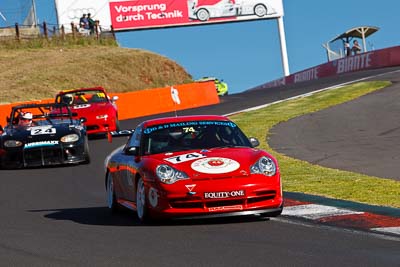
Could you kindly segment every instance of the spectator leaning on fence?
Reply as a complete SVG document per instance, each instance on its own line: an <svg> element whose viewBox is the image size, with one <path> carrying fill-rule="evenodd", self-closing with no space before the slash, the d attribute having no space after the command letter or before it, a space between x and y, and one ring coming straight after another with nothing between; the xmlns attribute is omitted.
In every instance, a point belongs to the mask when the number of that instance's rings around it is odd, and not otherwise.
<svg viewBox="0 0 400 267"><path fill-rule="evenodd" d="M87 15L89 28L90 30L90 34L94 34L95 28L95 22L91 16L91 15L89 12Z"/></svg>
<svg viewBox="0 0 400 267"><path fill-rule="evenodd" d="M355 40L354 39L353 44L352 50L354 55L359 54L361 51L362 50L360 45L359 44L357 40Z"/></svg>
<svg viewBox="0 0 400 267"><path fill-rule="evenodd" d="M83 14L81 18L80 17L79 27L80 25L79 31L84 34L89 34L89 21L87 16L85 15L87 14Z"/></svg>
<svg viewBox="0 0 400 267"><path fill-rule="evenodd" d="M85 28L86 25L88 25L88 20L86 16L86 14L83 14L79 21L79 27L81 28Z"/></svg>

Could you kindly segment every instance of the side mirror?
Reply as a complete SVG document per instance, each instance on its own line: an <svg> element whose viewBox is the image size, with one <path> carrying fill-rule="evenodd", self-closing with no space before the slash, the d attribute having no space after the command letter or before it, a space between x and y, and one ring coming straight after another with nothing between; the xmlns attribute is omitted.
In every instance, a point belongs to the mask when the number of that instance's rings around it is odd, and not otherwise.
<svg viewBox="0 0 400 267"><path fill-rule="evenodd" d="M254 137L250 137L249 140L251 144L252 147L256 147L260 145L259 141L258 139Z"/></svg>
<svg viewBox="0 0 400 267"><path fill-rule="evenodd" d="M125 150L125 154L129 155L136 156L138 155L138 151L139 151L138 147L129 147Z"/></svg>
<svg viewBox="0 0 400 267"><path fill-rule="evenodd" d="M113 96L111 100L113 102L117 101L119 98L118 96Z"/></svg>

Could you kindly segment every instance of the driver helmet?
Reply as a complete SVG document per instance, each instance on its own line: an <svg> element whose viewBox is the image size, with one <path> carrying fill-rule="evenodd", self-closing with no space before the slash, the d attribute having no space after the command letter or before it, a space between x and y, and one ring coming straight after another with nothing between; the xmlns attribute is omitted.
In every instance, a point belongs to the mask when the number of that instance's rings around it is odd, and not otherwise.
<svg viewBox="0 0 400 267"><path fill-rule="evenodd" d="M31 112L25 112L21 114L21 118L27 120L32 120L33 116Z"/></svg>
<svg viewBox="0 0 400 267"><path fill-rule="evenodd" d="M66 104L71 105L73 102L73 95L71 94L66 94L62 96L62 102Z"/></svg>
<svg viewBox="0 0 400 267"><path fill-rule="evenodd" d="M33 116L31 112L24 112L20 114L19 120L19 124L22 125L29 125L33 122L32 121Z"/></svg>

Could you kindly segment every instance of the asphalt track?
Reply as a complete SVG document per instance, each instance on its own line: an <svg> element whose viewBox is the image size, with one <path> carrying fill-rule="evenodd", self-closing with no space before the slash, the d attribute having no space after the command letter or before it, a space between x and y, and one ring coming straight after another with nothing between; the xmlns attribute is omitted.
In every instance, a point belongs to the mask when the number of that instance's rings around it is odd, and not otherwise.
<svg viewBox="0 0 400 267"><path fill-rule="evenodd" d="M322 266L399 266L400 258L399 250L400 238L393 237L299 221L284 217L269 220L262 218L246 218L168 222L150 225L140 225L132 212L124 212L112 217L106 207L103 163L106 156L114 149L126 142L126 137L118 137L110 144L104 139L90 140L91 164L67 167L0 171L0 208L2 215L0 221L0 266ZM225 114L324 88L335 84L386 72L394 69L386 69L360 73L279 88L242 93L224 97L221 104L202 108L178 112L179 115L190 114ZM135 127L141 119L122 121L121 126L127 129ZM393 130L398 123L393 120ZM371 155L377 151L370 151Z"/></svg>
<svg viewBox="0 0 400 267"><path fill-rule="evenodd" d="M274 150L289 156L327 167L351 171L379 177L394 179L400 181L400 156L399 152L400 144L400 83L400 71L385 75L385 79L392 80L393 85L350 102L335 106L324 110L298 117L274 127L271 131L271 137L268 142ZM377 77L376 80L384 77Z"/></svg>

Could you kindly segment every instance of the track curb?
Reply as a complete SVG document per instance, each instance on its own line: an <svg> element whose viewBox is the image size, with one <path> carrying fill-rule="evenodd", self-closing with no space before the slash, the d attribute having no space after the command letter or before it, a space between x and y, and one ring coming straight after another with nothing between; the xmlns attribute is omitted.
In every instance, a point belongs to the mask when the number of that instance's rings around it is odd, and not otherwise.
<svg viewBox="0 0 400 267"><path fill-rule="evenodd" d="M398 237L400 237L400 209L390 207L378 206L323 197L293 192L284 192L285 204L282 216L292 218L302 219L316 223L326 225L365 231Z"/></svg>

